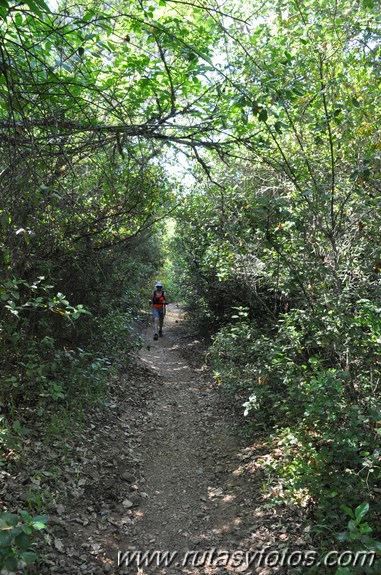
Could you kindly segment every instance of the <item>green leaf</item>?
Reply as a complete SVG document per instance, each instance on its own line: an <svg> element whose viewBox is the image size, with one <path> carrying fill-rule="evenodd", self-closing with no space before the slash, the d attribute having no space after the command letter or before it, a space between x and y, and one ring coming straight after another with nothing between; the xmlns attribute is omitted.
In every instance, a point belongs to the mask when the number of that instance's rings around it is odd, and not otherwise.
<svg viewBox="0 0 381 575"><path fill-rule="evenodd" d="M6 512L0 514L0 519L1 519L9 526L16 526L18 522L18 516L15 514L13 514Z"/></svg>
<svg viewBox="0 0 381 575"><path fill-rule="evenodd" d="M95 16L95 12L93 10L89 10L82 18L83 23L84 22L88 22Z"/></svg>
<svg viewBox="0 0 381 575"><path fill-rule="evenodd" d="M343 511L353 519L355 519L355 516L353 511L350 507L346 505L342 505L341 508Z"/></svg>
<svg viewBox="0 0 381 575"><path fill-rule="evenodd" d="M14 571L16 570L18 566L18 562L15 556L8 556L5 562L5 567L10 571Z"/></svg>
<svg viewBox="0 0 381 575"><path fill-rule="evenodd" d="M0 0L0 18L1 16L4 20L7 15L9 9L9 5L7 1L5 0Z"/></svg>
<svg viewBox="0 0 381 575"><path fill-rule="evenodd" d="M259 106L258 102L254 101L252 103L252 110L254 115L257 115L259 111Z"/></svg>
<svg viewBox="0 0 381 575"><path fill-rule="evenodd" d="M28 549L31 543L31 537L27 534L25 532L21 532L15 539L16 546L20 549L20 550L25 551Z"/></svg>
<svg viewBox="0 0 381 575"><path fill-rule="evenodd" d="M42 16L42 13L47 13L47 14L51 13L50 7L48 5L44 0L26 0L26 4L30 7L32 11L38 15Z"/></svg>
<svg viewBox="0 0 381 575"><path fill-rule="evenodd" d="M46 524L42 522L37 522L33 523L34 528L38 530L41 530L46 528ZM59 397L65 397L64 394L59 394Z"/></svg>
<svg viewBox="0 0 381 575"><path fill-rule="evenodd" d="M40 8L39 3L38 1L34 2L33 0L25 0L25 2L29 8L32 12L40 17L42 17L42 12ZM46 7L48 12L49 11L50 11L48 7Z"/></svg>
<svg viewBox="0 0 381 575"><path fill-rule="evenodd" d="M37 530L41 530L46 528L46 524L48 520L48 517L45 515L41 515L33 518L32 523L33 527Z"/></svg>
<svg viewBox="0 0 381 575"><path fill-rule="evenodd" d="M352 97L351 101L354 107L355 106L357 108L361 107L360 106L360 102L354 97Z"/></svg>
<svg viewBox="0 0 381 575"><path fill-rule="evenodd" d="M203 59L213 67L213 63L211 59L208 54L197 52L196 50L196 54Z"/></svg>
<svg viewBox="0 0 381 575"><path fill-rule="evenodd" d="M286 124L280 121L277 121L274 125L276 131L280 134L282 133L282 129L286 129L289 127Z"/></svg>
<svg viewBox="0 0 381 575"><path fill-rule="evenodd" d="M258 116L258 118L261 122L262 121L266 122L268 118L268 114L266 110L264 109L262 109Z"/></svg>
<svg viewBox="0 0 381 575"><path fill-rule="evenodd" d="M20 556L22 560L23 561L28 565L34 563L37 559L37 554L31 551L26 551L22 553L21 552Z"/></svg>
<svg viewBox="0 0 381 575"><path fill-rule="evenodd" d="M48 520L48 516L46 515L41 515L33 517L33 522L39 522L46 523Z"/></svg>
<svg viewBox="0 0 381 575"><path fill-rule="evenodd" d="M32 517L31 516L27 511L23 510L21 510L20 513L20 515L23 520L23 521L27 522L27 523L31 521Z"/></svg>
<svg viewBox="0 0 381 575"><path fill-rule="evenodd" d="M12 544L13 538L12 532L3 530L1 531L0 532L0 548L5 547L7 547Z"/></svg>
<svg viewBox="0 0 381 575"><path fill-rule="evenodd" d="M369 504L368 502L364 502L358 506L355 510L355 515L356 523L358 524L362 519L369 511Z"/></svg>

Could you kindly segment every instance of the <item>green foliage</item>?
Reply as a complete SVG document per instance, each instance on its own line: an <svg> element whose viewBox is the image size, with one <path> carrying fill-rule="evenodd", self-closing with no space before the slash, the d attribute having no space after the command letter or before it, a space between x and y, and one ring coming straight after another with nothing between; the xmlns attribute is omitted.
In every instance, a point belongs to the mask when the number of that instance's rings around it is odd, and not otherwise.
<svg viewBox="0 0 381 575"><path fill-rule="evenodd" d="M174 239L176 235L177 222L174 218L169 218L163 227L162 238L163 264L159 272L160 278L164 285L168 297L171 302L183 302L183 296L180 285L181 281L182 269L180 262L173 259Z"/></svg>
<svg viewBox="0 0 381 575"><path fill-rule="evenodd" d="M231 20L225 46L230 84L223 95L226 117L224 129L235 136L235 147L230 149L232 159L221 153L218 160L210 153L203 156L209 181L199 178L194 191L182 202L176 252L190 306L216 330L209 356L216 379L244 403L245 414L255 430L267 430L273 441L273 455L267 462L269 474L281 496L312 508L317 522L333 532L343 529L342 503L357 508L360 501L371 500L369 524L379 525L380 453L380 309L381 305L379 231L380 217L377 177L380 161L374 102L380 99L377 87L380 23L369 2L360 3L354 15L352 2L334 3L323 1L298 3L286 2L266 3L245 35L239 22Z"/></svg>
<svg viewBox="0 0 381 575"><path fill-rule="evenodd" d="M11 572L22 569L36 561L38 557L34 549L33 541L38 533L46 527L47 516L38 516L32 517L29 513L24 510L17 514L4 512L0 514L0 567L6 569Z"/></svg>
<svg viewBox="0 0 381 575"><path fill-rule="evenodd" d="M338 535L337 540L344 544L346 550L352 551L355 557L359 553L357 562L349 567L339 567L334 575L360 575L364 574L369 575L376 575L380 572L381 542L372 537L373 529L365 519L366 516L369 512L369 502L363 502L353 510L349 507L345 505L342 506L343 511L350 517L346 530ZM366 555L362 555L365 551Z"/></svg>
<svg viewBox="0 0 381 575"><path fill-rule="evenodd" d="M0 291L1 369L0 404L7 417L0 436L5 450L22 438L24 420L16 410L26 409L43 417L46 409L55 406L51 421L52 435L67 421L64 409L99 398L112 354L129 354L137 345L133 330L158 269L171 295L183 299L199 325L216 331L210 355L216 380L244 399L247 419L272 435L275 452L269 465L285 496L313 506L319 518L335 530L342 530L342 488L351 493L346 503L358 510L359 502L372 499L371 522L380 514L376 497L380 482L380 343L381 333L379 155L380 92L379 88L380 22L373 0L333 2L329 0L226 3L222 12L216 5L152 1L104 4L67 2L53 14L42 0L19 3L0 1L0 174L2 197L0 216L0 264L3 270ZM167 144L197 160L194 187L180 194L165 172ZM162 223L176 207L176 231L170 239Z"/></svg>
<svg viewBox="0 0 381 575"><path fill-rule="evenodd" d="M370 550L381 554L381 542L376 542L371 536L373 530L366 521L364 521L365 516L369 513L369 503L365 502L355 508L354 511L349 507L345 505L342 507L344 512L350 517L350 521L348 522L347 531L339 534L338 540L342 542L351 542L360 543L362 547L366 547Z"/></svg>
<svg viewBox="0 0 381 575"><path fill-rule="evenodd" d="M71 306L63 294L51 295L51 287L43 284L43 277L36 282L31 285L23 280L14 280L3 283L1 297L3 304L0 326L3 336L4 351L8 359L0 383L0 398L4 407L7 399L8 409L18 404L21 397L23 402L31 406L45 401L58 401L68 397L76 397L91 380L93 386L99 379L98 373L105 369L103 360L90 361L91 354L87 353L80 349L75 350L61 349L57 341L58 336L56 318L60 318L60 322L68 322L62 326L69 333L74 327L74 322L84 315L91 315L83 305ZM39 334L44 331L45 335L40 339ZM17 376L13 367L17 364Z"/></svg>
<svg viewBox="0 0 381 575"><path fill-rule="evenodd" d="M149 4L125 7L114 3L107 6L67 4L51 11L42 0L21 4L3 1L0 12L2 33L0 39L0 163L2 198L0 214L0 263L3 279L0 286L0 331L2 342L1 355L0 403L10 430L14 421L23 421L26 412L29 418L55 417L54 408L65 422L64 410L79 410L104 394L109 365L118 354L128 355L138 344L133 328L144 300L144 286L163 262L159 224L174 206L173 188L161 164L163 153L160 141L153 142L153 136L164 131L165 118L176 98L188 97L190 86L200 93L202 89L197 77L204 69L209 50L208 32L213 24L197 16L199 35L195 44L182 20L173 18L163 6ZM173 46L177 66L167 63L166 51ZM140 137L151 134L145 143ZM199 55L194 58L193 44Z"/></svg>
<svg viewBox="0 0 381 575"><path fill-rule="evenodd" d="M343 499L352 506L366 494L373 499L371 521L377 525L381 509L376 500L381 481L380 450L380 397L372 382L380 380L379 362L374 360L379 354L378 336L379 316L370 302L360 299L348 309L336 302L336 309L318 311L316 305L313 314L296 310L279 317L278 323L266 332L248 319L248 311L241 308L229 324L221 329L215 337L209 356L218 382L233 390L247 393L248 399L244 405L246 416L250 418L254 429L266 429L272 433L273 453L264 463L273 481L279 484L277 491L282 498L313 505L319 522L330 525L331 530L343 529L342 505ZM370 541L358 537L357 523L353 523L352 542L356 541L360 549L369 549ZM355 515L362 519L364 513ZM365 572L377 573L377 569ZM377 530L375 538L381 537Z"/></svg>
<svg viewBox="0 0 381 575"><path fill-rule="evenodd" d="M78 319L81 313L90 313L80 305L74 309L60 292L53 296L51 292L53 286L43 284L45 278L41 275L33 284L29 284L26 280L14 279L5 281L1 286L0 299L6 310L14 315L19 316L20 312L27 310L35 310L50 311L72 319ZM19 302L23 297L24 301ZM27 294L30 298L25 297Z"/></svg>

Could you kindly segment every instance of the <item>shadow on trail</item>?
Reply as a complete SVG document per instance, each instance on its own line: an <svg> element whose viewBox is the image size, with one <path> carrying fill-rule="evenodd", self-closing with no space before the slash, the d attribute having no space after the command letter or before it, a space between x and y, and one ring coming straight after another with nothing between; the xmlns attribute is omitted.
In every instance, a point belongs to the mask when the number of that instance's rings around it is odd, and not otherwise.
<svg viewBox="0 0 381 575"><path fill-rule="evenodd" d="M263 475L255 461L253 449L243 446L238 438L232 412L218 389L196 369L192 369L186 359L197 344L184 329L182 311L171 304L168 308L163 337L153 342L153 330L146 330L144 345L139 355L141 361L156 377L157 389L148 405L143 431L142 460L142 474L144 485L144 497L137 509L132 508L127 512L133 523L130 535L118 541L120 566L117 573L159 573L164 575L242 573L264 575L289 573L284 565L279 565L281 554L293 542L293 546L305 544L304 539L295 535L302 526L293 518L293 537L284 526L284 510L267 504L262 494ZM292 567L292 574L299 573L298 568Z"/></svg>

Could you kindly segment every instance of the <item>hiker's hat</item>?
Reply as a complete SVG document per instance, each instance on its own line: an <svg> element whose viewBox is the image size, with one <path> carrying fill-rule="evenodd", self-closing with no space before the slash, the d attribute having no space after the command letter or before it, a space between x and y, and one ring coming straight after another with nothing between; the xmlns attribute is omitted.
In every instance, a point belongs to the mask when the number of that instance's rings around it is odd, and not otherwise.
<svg viewBox="0 0 381 575"><path fill-rule="evenodd" d="M162 282L158 281L157 283L156 281L155 287L163 287L163 286Z"/></svg>

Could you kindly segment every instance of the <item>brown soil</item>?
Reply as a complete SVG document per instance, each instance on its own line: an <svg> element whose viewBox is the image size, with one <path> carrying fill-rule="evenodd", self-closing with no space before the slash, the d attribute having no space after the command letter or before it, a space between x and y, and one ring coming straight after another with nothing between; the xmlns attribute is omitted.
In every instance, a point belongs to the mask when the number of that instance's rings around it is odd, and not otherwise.
<svg viewBox="0 0 381 575"><path fill-rule="evenodd" d="M250 567L244 562L244 553L264 550L280 552L303 551L311 546L308 531L296 510L271 504L267 494L266 478L258 458L265 454L262 441L249 442L241 438L238 432L242 424L230 399L216 384L202 361L201 344L190 331L179 308L171 304L168 310L164 328L164 337L154 342L151 325L145 332L143 347L134 365L122 378L115 376L112 386L115 401L88 416L82 435L76 437L75 457L62 461L62 446L51 445L52 459L59 456L62 475L54 484L48 477L43 485L50 487L52 495L49 539L43 548L44 560L34 574L58 573L62 575L116 573L182 575L241 573L263 575L306 573L306 568L275 564L275 555L264 556L260 565L258 557ZM126 564L127 552L161 551L177 553L170 565Z"/></svg>

